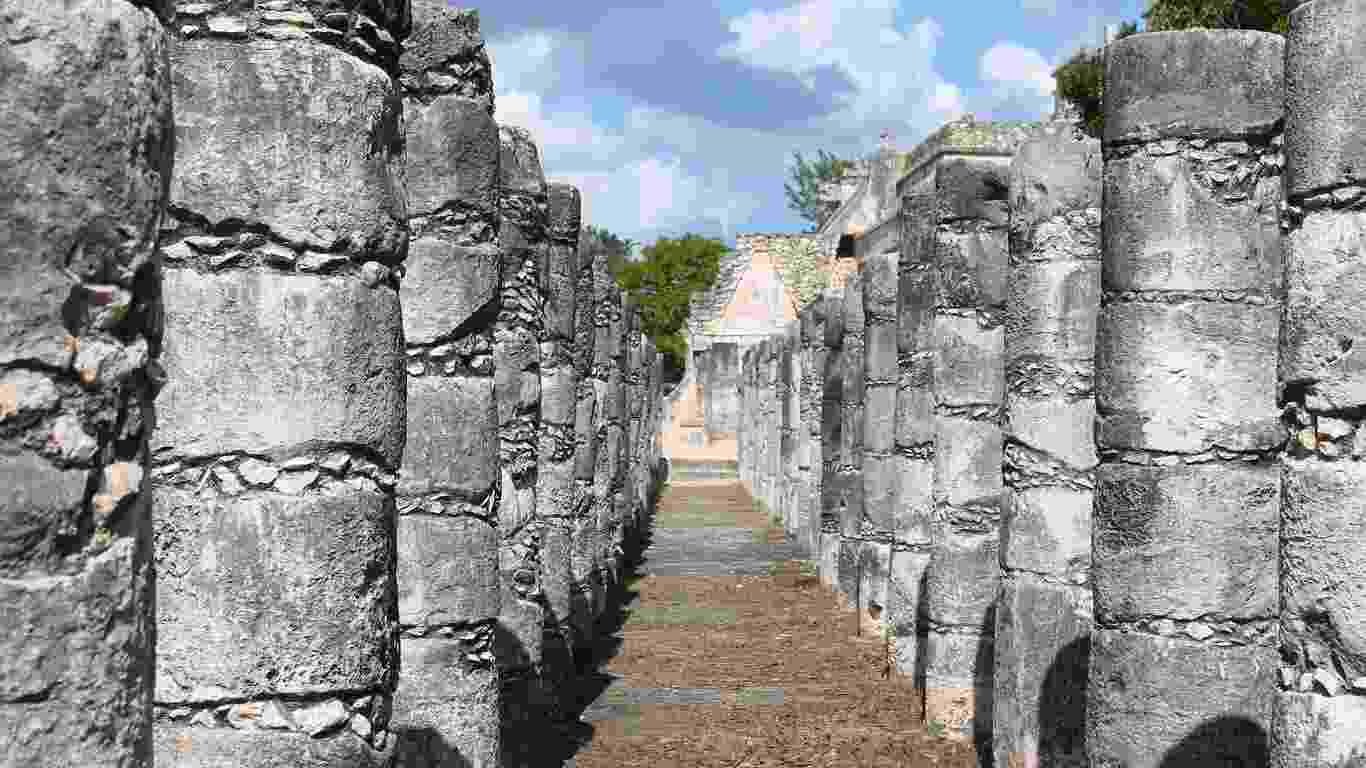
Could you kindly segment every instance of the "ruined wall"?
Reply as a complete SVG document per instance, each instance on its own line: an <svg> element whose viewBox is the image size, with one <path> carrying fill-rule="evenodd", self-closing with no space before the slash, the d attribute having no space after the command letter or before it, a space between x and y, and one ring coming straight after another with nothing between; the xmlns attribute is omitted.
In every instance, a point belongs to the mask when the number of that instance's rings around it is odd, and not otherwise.
<svg viewBox="0 0 1366 768"><path fill-rule="evenodd" d="M861 279L864 320L864 349L862 374L865 386L861 428L863 445L862 470L863 518L860 523L860 581L858 603L861 619L876 632L881 632L884 611L888 604L889 575L900 500L901 476L895 455L896 420L899 371L898 330L898 283L899 253L870 255L864 262Z"/></svg>
<svg viewBox="0 0 1366 768"><path fill-rule="evenodd" d="M863 290L864 273L862 267L846 284L841 311L843 316L841 350L842 378L840 463L837 475L837 498L840 540L838 545L836 582L840 592L852 607L859 604L860 558L862 554L863 494L863 413L866 379L864 369L864 342L865 324Z"/></svg>
<svg viewBox="0 0 1366 768"><path fill-rule="evenodd" d="M448 10L440 0L413 3L413 28L400 62L404 102L409 255L401 287L407 379L407 437L398 487L397 573L402 670L392 716L399 736L398 765L426 768L455 755L471 766L498 766L503 695L492 652L502 602L498 560L500 472L498 411L494 398L494 326L500 306L501 255L497 244L500 144L492 113L490 67L474 12Z"/></svg>
<svg viewBox="0 0 1366 768"><path fill-rule="evenodd" d="M59 4L36 1L8 3L0 14L0 32L7 42L0 54L0 102L6 116L0 128L0 426L0 736L0 766L120 765L141 768L152 765L153 624L151 495L145 487L159 370L161 298L160 255L155 251L173 165L172 89L166 2L88 1Z"/></svg>

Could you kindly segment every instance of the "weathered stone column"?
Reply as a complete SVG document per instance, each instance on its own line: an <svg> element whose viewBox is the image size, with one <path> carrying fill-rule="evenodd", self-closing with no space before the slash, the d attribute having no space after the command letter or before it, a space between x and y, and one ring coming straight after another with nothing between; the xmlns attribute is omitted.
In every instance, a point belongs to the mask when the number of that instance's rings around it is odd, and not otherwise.
<svg viewBox="0 0 1366 768"><path fill-rule="evenodd" d="M173 51L177 157L163 246L166 259L163 361L167 374L154 441L157 586L156 760L159 764L181 766L390 765L394 748L388 721L398 667L395 486L405 441L405 375L397 271L408 250L396 41L408 31L408 2L369 2L364 13L322 0L286 13L237 3L217 15L204 3L176 2L179 39Z"/></svg>
<svg viewBox="0 0 1366 768"><path fill-rule="evenodd" d="M994 685L994 748L996 766L1085 764L1085 694L1092 614L1090 581L1091 521L1096 456L1093 435L1095 408L1093 385L1096 321L1100 298L1100 143L1079 133L1070 120L1043 125L1039 136L1019 147L1010 171L1010 266L1005 328L1005 493L1000 548L1003 573L996 618Z"/></svg>
<svg viewBox="0 0 1366 768"><path fill-rule="evenodd" d="M860 560L862 547L861 534L864 507L862 471L863 459L863 412L865 392L864 352L865 338L863 286L864 268L860 265L859 271L849 277L843 298L843 341L842 345L843 383L842 417L839 480L840 484L840 542L838 554L838 590L852 608L859 605Z"/></svg>
<svg viewBox="0 0 1366 768"><path fill-rule="evenodd" d="M1281 289L1279 131L1283 101L1282 38L1268 33L1196 30L1143 34L1117 41L1108 48L1104 142L1102 299L1096 345L1097 468L1092 540L1095 624L1089 664L1087 750L1092 765L1150 766L1225 763L1266 764L1266 727L1274 699L1276 586L1280 483L1275 453L1283 435L1277 417L1275 372Z"/></svg>
<svg viewBox="0 0 1366 768"><path fill-rule="evenodd" d="M537 726L544 707L540 677L544 646L545 596L541 575L546 525L538 510L536 497L541 411L541 337L544 332L548 269L544 264L549 252L547 190L536 144L528 131L517 127L500 126L500 174L498 244L501 254L500 306L493 330L494 398L497 410L501 481L498 522L501 595L498 631L494 647L503 678L503 761L508 766L528 761L533 747L525 735Z"/></svg>
<svg viewBox="0 0 1366 768"><path fill-rule="evenodd" d="M500 605L497 516L500 476L492 357L494 323L499 308L500 252L497 243L500 141L493 117L490 67L475 12L449 10L441 0L415 1L413 28L400 62L404 100L410 252L401 291L407 363L407 440L398 488L398 583L402 670L394 705L394 729L399 738L398 763L405 768L437 767L455 760L470 766L498 766L502 684L491 653Z"/></svg>
<svg viewBox="0 0 1366 768"><path fill-rule="evenodd" d="M822 442L822 415L824 399L824 381L827 352L825 342L825 297L819 296L803 309L799 318L802 345L801 424L805 478L799 505L798 519L799 539L808 556L818 560L820 549L822 485L824 475L824 463L825 449Z"/></svg>
<svg viewBox="0 0 1366 768"><path fill-rule="evenodd" d="M924 579L927 631L924 650L926 720L943 724L949 738L973 738L981 754L989 756L995 604L1000 572L998 563L1002 449L1001 412L1004 391L1003 328L1008 262L1008 164L1003 158L968 157L940 162L936 172L933 212L936 295L933 340L934 443L932 553Z"/></svg>
<svg viewBox="0 0 1366 768"><path fill-rule="evenodd" d="M574 461L577 443L575 429L578 383L574 356L575 328L580 262L578 247L581 219L581 201L578 189L565 183L548 185L549 236L544 281L546 285L545 320L541 343L541 417L536 494L539 516L545 524L540 574L546 601L544 621L544 676L554 716L558 719L562 711L557 694L569 683L574 669L574 600L576 591L573 563L573 541L578 508Z"/></svg>
<svg viewBox="0 0 1366 768"><path fill-rule="evenodd" d="M574 474L575 478L574 514L571 538L571 565L575 593L571 613L575 631L573 642L577 657L587 653L594 640L594 622L600 610L604 589L597 559L598 545L594 484L598 447L597 423L599 406L593 376L595 355L597 299L595 291L595 266L599 248L580 248L575 298L574 343L572 353L576 385Z"/></svg>
<svg viewBox="0 0 1366 768"><path fill-rule="evenodd" d="M841 474L844 458L844 380L845 372L843 344L844 340L844 293L830 290L822 299L825 312L824 334L826 350L823 383L821 426L822 460L821 511L819 550L819 571L822 584L832 589L838 588L841 517L844 478Z"/></svg>
<svg viewBox="0 0 1366 768"><path fill-rule="evenodd" d="M801 479L802 455L799 450L798 437L801 428L799 400L801 379L800 328L795 322L787 326L780 337L781 345L778 362L779 370L779 380L777 390L780 440L778 458L780 478L777 498L778 512L782 516L786 533L794 536L797 532L797 500Z"/></svg>
<svg viewBox="0 0 1366 768"><path fill-rule="evenodd" d="M591 375L596 401L594 432L597 445L591 500L596 532L594 555L602 591L595 601L596 617L600 617L606 606L606 598L619 582L615 551L622 525L619 508L615 503L621 453L621 420L623 409L622 366L623 341L621 292L607 266L606 250L594 254L594 293L596 300L594 358Z"/></svg>
<svg viewBox="0 0 1366 768"><path fill-rule="evenodd" d="M1366 343L1361 301L1366 289L1362 260L1366 217L1359 209L1366 189L1359 169L1366 166L1366 129L1359 86L1366 62L1366 4L1355 0L1313 0L1291 13L1286 55L1286 193L1292 206L1286 256L1287 306L1281 331L1280 395L1297 433L1282 468L1284 486L1280 559L1280 647L1283 666L1274 709L1271 764L1279 768L1332 768L1366 763L1366 570L1366 533L1361 512L1366 505L1366 429L1361 428L1366 398L1366 367L1360 362Z"/></svg>
<svg viewBox="0 0 1366 768"><path fill-rule="evenodd" d="M156 247L172 169L173 135L169 39L161 24L170 5L158 2L20 0L0 9L0 32L6 41L0 56L0 101L6 106L0 132L0 477L0 763L4 767L152 766L153 620L151 494L143 490L159 375L157 334L162 314L160 260Z"/></svg>
<svg viewBox="0 0 1366 768"><path fill-rule="evenodd" d="M862 424L863 446L862 475L864 505L861 526L859 609L861 620L870 632L881 633L889 597L888 593L894 534L900 505L899 490L902 476L896 454L896 420L899 374L898 333L899 253L870 254L863 266L862 291L865 318L864 355L865 399Z"/></svg>
<svg viewBox="0 0 1366 768"><path fill-rule="evenodd" d="M933 380L933 348L937 275L934 258L937 228L934 212L934 193L904 196L901 203L902 243L897 265L898 273L897 316L898 378L895 423L896 471L898 475L897 509L894 524L894 546L890 563L888 619L897 669L901 674L913 677L914 685L923 691L925 684L925 635L929 629L924 578L932 553L932 524L935 509L933 488L935 419Z"/></svg>

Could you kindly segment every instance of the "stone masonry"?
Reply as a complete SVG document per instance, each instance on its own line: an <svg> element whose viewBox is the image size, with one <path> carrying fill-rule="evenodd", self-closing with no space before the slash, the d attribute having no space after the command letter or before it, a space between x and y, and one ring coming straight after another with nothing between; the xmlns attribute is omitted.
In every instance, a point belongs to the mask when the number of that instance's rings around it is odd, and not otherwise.
<svg viewBox="0 0 1366 768"><path fill-rule="evenodd" d="M499 766L502 693L491 647L501 604L498 563L500 471L497 410L494 401L493 332L499 307L500 253L497 245L500 143L493 116L490 67L475 13L449 10L441 0L413 2L413 28L400 62L404 98L409 256L401 288L407 377L407 439L398 488L398 585L402 668L392 716L399 739L398 763L405 768L440 766L457 757L468 766Z"/></svg>
<svg viewBox="0 0 1366 768"><path fill-rule="evenodd" d="M842 397L840 465L838 470L839 534L836 581L840 592L852 607L859 606L860 560L862 553L863 495L864 491L862 479L864 390L866 382L864 368L864 343L865 335L863 285L864 273L861 269L846 282L842 311L843 316L841 353L843 393Z"/></svg>
<svg viewBox="0 0 1366 768"><path fill-rule="evenodd" d="M1037 136L1020 147L1011 166L1010 261L1005 328L1005 493L1000 546L1003 573L996 618L994 685L994 746L996 766L1085 764L1085 697L1091 629L1091 522L1096 456L1092 435L1094 419L1094 349L1100 294L1101 155L1099 141L1082 136L1069 121L1043 125Z"/></svg>
<svg viewBox="0 0 1366 768"><path fill-rule="evenodd" d="M895 453L896 420L899 373L898 326L898 285L899 253L869 255L863 265L860 280L865 323L863 369L865 388L861 430L863 442L863 518L860 524L860 544L858 605L861 619L872 631L881 632L887 606L890 571L900 500L901 475Z"/></svg>
<svg viewBox="0 0 1366 768"><path fill-rule="evenodd" d="M0 8L0 102L6 115L0 127L0 440L0 725L0 767L152 766L153 660L152 506L144 482L149 466L149 437L156 421L152 402L160 381L161 274L156 246L173 165L172 98L168 3L89 0L65 3L25 0Z"/></svg>

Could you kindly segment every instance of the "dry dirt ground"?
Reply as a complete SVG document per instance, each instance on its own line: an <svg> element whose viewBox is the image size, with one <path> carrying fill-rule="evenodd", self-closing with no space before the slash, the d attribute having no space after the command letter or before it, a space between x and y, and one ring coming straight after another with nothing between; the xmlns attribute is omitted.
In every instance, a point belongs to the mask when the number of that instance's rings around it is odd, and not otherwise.
<svg viewBox="0 0 1366 768"><path fill-rule="evenodd" d="M857 615L818 582L811 562L796 559L793 547L736 482L672 483L661 498L650 543L635 576L627 582L619 639L600 662L598 690L586 696L579 750L566 765L575 768L663 768L670 766L733 768L828 766L975 766L970 746L935 738L922 725L916 691L888 667L885 641L867 631L860 637Z"/></svg>

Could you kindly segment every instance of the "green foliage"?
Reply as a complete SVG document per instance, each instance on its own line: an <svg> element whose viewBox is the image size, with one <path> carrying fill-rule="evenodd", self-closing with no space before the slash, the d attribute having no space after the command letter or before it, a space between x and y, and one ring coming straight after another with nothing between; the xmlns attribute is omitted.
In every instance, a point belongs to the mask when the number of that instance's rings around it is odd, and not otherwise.
<svg viewBox="0 0 1366 768"><path fill-rule="evenodd" d="M854 162L841 159L821 149L816 159L808 163L799 151L794 151L794 164L790 173L791 182L783 184L789 208L812 223L812 231L818 229L829 215L828 206L820 201L820 187L822 183L836 180L853 167Z"/></svg>
<svg viewBox="0 0 1366 768"><path fill-rule="evenodd" d="M831 271L822 268L820 244L813 238L788 238L777 246L778 254L777 263L779 275L795 302L794 311L798 312L817 298L822 290L830 286Z"/></svg>
<svg viewBox="0 0 1366 768"><path fill-rule="evenodd" d="M1148 31L1177 30L1195 28L1226 28L1270 31L1283 34L1288 31L1289 3L1284 0L1153 0L1148 10L1143 14Z"/></svg>
<svg viewBox="0 0 1366 768"><path fill-rule="evenodd" d="M1103 127L1103 93L1105 70L1105 55L1103 49L1081 49L1054 72L1058 95L1071 104L1080 112L1080 127L1090 136L1099 137ZM1121 39L1137 32L1137 25L1132 22L1125 22L1120 26L1115 39Z"/></svg>
<svg viewBox="0 0 1366 768"><path fill-rule="evenodd" d="M580 247L591 249L605 249L607 253L607 261L609 272L614 276L619 275L623 267L629 260L629 254L637 245L635 241L629 238L621 238L604 228L586 224L582 229Z"/></svg>
<svg viewBox="0 0 1366 768"><path fill-rule="evenodd" d="M676 239L662 238L643 250L641 260L625 263L616 275L619 286L640 306L643 331L669 359L670 364L681 371L686 365L686 342L681 332L690 310L689 301L697 293L710 287L717 277L722 257L728 250L722 241L691 234Z"/></svg>

